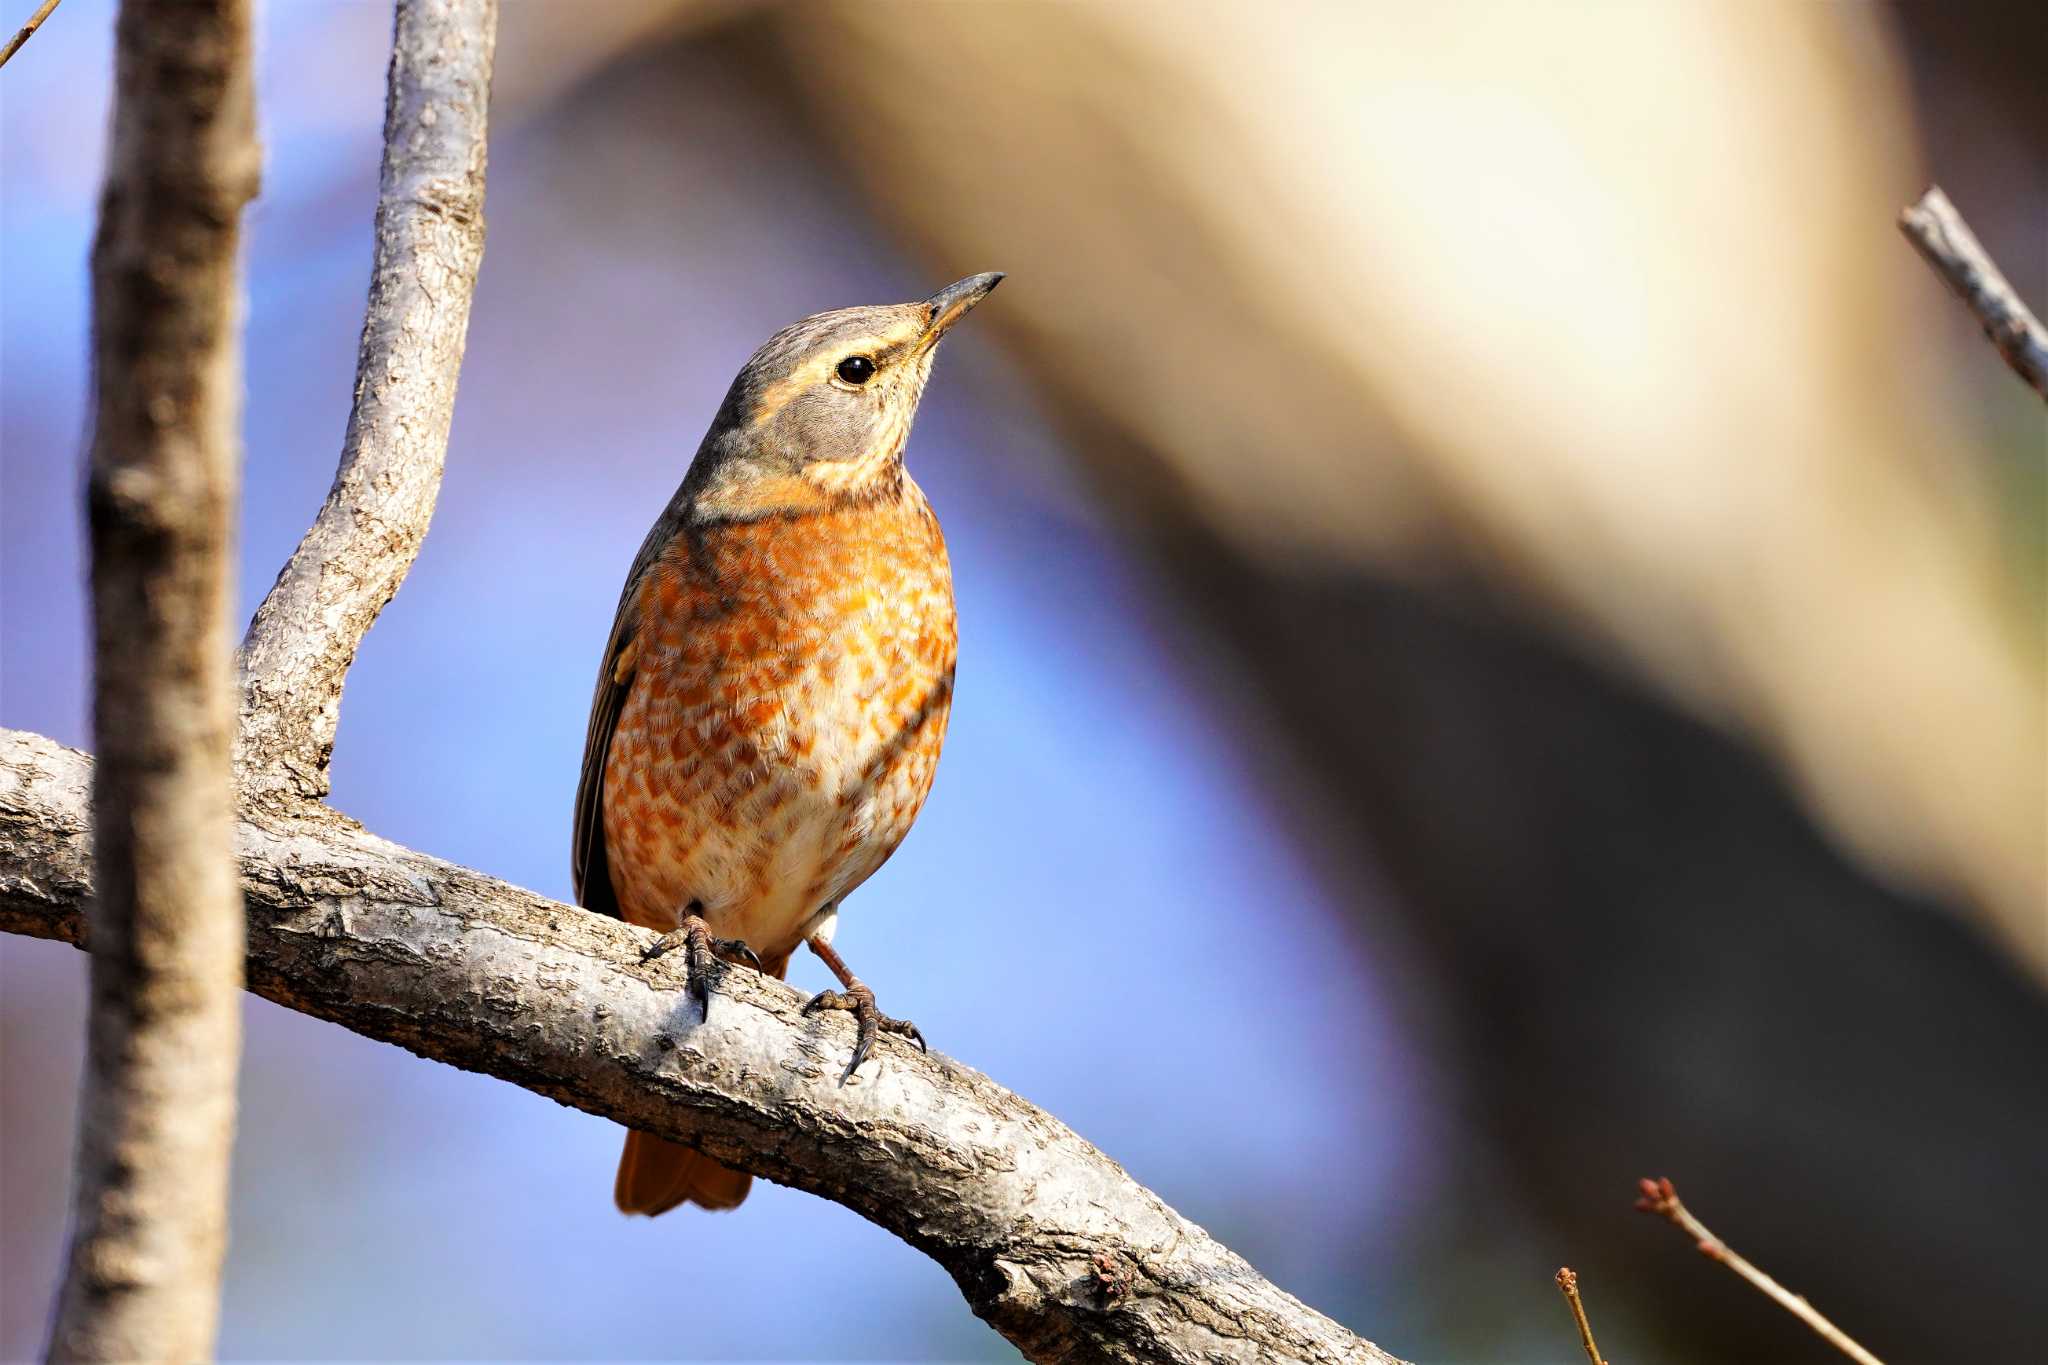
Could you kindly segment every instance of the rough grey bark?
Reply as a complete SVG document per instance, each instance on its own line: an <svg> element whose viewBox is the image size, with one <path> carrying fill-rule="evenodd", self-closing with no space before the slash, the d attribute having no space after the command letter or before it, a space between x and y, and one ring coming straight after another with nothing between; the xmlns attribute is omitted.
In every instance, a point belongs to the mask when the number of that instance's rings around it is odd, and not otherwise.
<svg viewBox="0 0 2048 1365"><path fill-rule="evenodd" d="M100 755L91 792L97 892L86 927L92 951L90 1016L74 1175L72 1240L49 1347L52 1360L192 1360L210 1356L216 1332L238 1057L244 921L232 851L230 554L238 459L239 368L237 262L239 217L258 181L247 0L211 0L167 7L128 2L118 17L113 135L92 263L95 415L88 484L94 635L94 735Z"/></svg>
<svg viewBox="0 0 2048 1365"><path fill-rule="evenodd" d="M799 993L747 969L729 969L715 990L711 1024L699 1017L675 958L639 961L649 934L380 840L326 807L306 802L294 813L250 810L239 829L241 865L250 921L249 988L268 999L441 1061L500 1077L556 1100L700 1149L744 1170L843 1204L933 1257L953 1276L972 1308L1034 1360L1185 1362L1305 1360L1393 1365L1393 1358L1287 1295L1050 1115L955 1061L885 1038L878 1061L840 1085L852 1024L836 1015L803 1018ZM84 798L91 759L39 736L0 730L0 930L77 943L91 889Z"/></svg>
<svg viewBox="0 0 2048 1365"><path fill-rule="evenodd" d="M251 625L243 650L242 730L235 751L243 803L237 838L247 918L248 988L281 1004L702 1150L732 1165L842 1203L934 1257L955 1277L971 1307L1035 1360L1399 1362L1283 1293L1051 1116L956 1063L889 1043L879 1062L842 1086L847 1022L800 1015L801 998L780 982L735 968L718 987L719 1020L706 1028L672 961L641 962L645 933L379 840L322 803L344 679L362 637L408 573L436 501L481 245L486 109L496 13L493 0L399 0L390 82L376 256L351 419L336 485ZM94 762L39 736L0 730L0 930L84 944L96 887L85 800ZM203 1356L211 1342L211 1299L204 1342L150 1342L125 1354ZM228 781L220 762L212 797L192 810L226 826ZM113 892L121 870L110 868L96 885Z"/></svg>
<svg viewBox="0 0 2048 1365"><path fill-rule="evenodd" d="M336 480L314 523L252 620L242 649L243 691L237 761L247 799L324 797L343 685L360 641L410 569L436 506L475 283L483 252L487 114L497 15L496 0L399 0L390 68L373 274L360 347L354 400Z"/></svg>
<svg viewBox="0 0 2048 1365"><path fill-rule="evenodd" d="M1900 230L1977 318L1986 335L2011 368L2044 398L2048 400L2048 332L2027 308L1941 188L1935 185L1915 204L1901 212Z"/></svg>

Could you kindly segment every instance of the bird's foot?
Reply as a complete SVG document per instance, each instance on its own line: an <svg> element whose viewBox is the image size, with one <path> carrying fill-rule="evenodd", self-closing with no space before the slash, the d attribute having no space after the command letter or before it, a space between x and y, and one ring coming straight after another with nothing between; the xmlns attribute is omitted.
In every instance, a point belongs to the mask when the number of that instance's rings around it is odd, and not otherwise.
<svg viewBox="0 0 2048 1365"><path fill-rule="evenodd" d="M855 978L845 991L826 990L813 997L802 1009L805 1016L828 1010L850 1011L856 1016L857 1036L850 1063L842 1078L842 1083L856 1071L867 1058L879 1034L884 1032L904 1036L916 1042L921 1051L929 1051L924 1039L915 1023L881 1014L873 990Z"/></svg>
<svg viewBox="0 0 2048 1365"><path fill-rule="evenodd" d="M877 1007L874 992L854 975L831 945L829 932L815 932L807 936L806 943L834 974L844 987L843 991L826 990L813 997L802 1009L804 1016L827 1010L842 1010L854 1013L857 1027L856 1042L848 1068L842 1075L840 1083L844 1084L867 1058L879 1034L885 1032L907 1037L915 1041L922 1052L929 1050L921 1033L913 1023L881 1014Z"/></svg>
<svg viewBox="0 0 2048 1365"><path fill-rule="evenodd" d="M704 919L691 913L676 928L661 935L642 952L642 961L651 961L678 947L686 949L688 990L699 1006L707 1021L711 981L724 972L722 962L744 961L758 971L763 962L745 941L712 936Z"/></svg>

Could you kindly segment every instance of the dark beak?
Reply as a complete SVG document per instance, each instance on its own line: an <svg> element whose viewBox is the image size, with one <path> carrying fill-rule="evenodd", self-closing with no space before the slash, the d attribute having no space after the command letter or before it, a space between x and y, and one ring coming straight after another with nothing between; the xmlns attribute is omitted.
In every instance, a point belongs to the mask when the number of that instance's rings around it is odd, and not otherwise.
<svg viewBox="0 0 2048 1365"><path fill-rule="evenodd" d="M924 302L930 312L924 342L926 349L935 344L949 328L991 292L1005 277L1002 272L987 272L962 279L940 290Z"/></svg>

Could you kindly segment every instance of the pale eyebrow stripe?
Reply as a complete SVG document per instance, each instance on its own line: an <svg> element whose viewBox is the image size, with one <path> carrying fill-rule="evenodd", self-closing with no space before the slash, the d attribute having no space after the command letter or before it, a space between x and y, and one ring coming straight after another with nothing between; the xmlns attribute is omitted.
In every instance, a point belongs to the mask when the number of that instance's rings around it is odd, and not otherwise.
<svg viewBox="0 0 2048 1365"><path fill-rule="evenodd" d="M911 349L922 334L921 330L892 343L885 334L871 334L848 338L833 348L821 351L794 373L764 389L755 402L751 421L756 424L768 419L800 390L822 380L842 360L852 355L862 354L870 356L879 367L900 359Z"/></svg>

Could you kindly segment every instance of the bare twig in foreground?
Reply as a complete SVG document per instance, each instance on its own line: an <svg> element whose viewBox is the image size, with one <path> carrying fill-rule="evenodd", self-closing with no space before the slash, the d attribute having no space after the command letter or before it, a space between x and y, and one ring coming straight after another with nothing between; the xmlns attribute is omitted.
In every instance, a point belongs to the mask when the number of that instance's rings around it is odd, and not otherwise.
<svg viewBox="0 0 2048 1365"><path fill-rule="evenodd" d="M1591 1365L1607 1365L1597 1350L1589 1320L1585 1311L1578 1287L1578 1275L1569 1267L1562 1267L1557 1271L1555 1279L1572 1313L1581 1338L1582 1346Z"/></svg>
<svg viewBox="0 0 2048 1365"><path fill-rule="evenodd" d="M1799 1319L1844 1354L1863 1365L1882 1365L1881 1361L1816 1311L1804 1297L1794 1294L1738 1254L1695 1217L1681 1202L1670 1179L1644 1179L1639 1184L1641 1195L1636 1204L1637 1210L1663 1217L1692 1237L1701 1253L1725 1265Z"/></svg>
<svg viewBox="0 0 2048 1365"><path fill-rule="evenodd" d="M60 0L43 0L43 2L30 18L0 50L0 66L4 66L53 13Z"/></svg>
<svg viewBox="0 0 2048 1365"><path fill-rule="evenodd" d="M88 485L94 637L94 733L101 757L91 790L95 897L90 913L91 1002L73 1194L73 1233L48 1352L53 1360L197 1360L211 1357L216 1330L234 1113L245 924L233 849L232 692L228 662L232 521L237 483L239 392L237 254L239 215L257 185L248 0L199 0L168 7L128 0L119 13L111 148L92 263L95 413Z"/></svg>
<svg viewBox="0 0 2048 1365"><path fill-rule="evenodd" d="M845 1205L932 1257L952 1275L971 1308L1034 1360L1137 1362L1302 1361L1394 1365L1393 1358L1288 1295L1052 1116L958 1062L886 1040L878 1065L839 1085L851 1024L802 1014L803 996L785 984L739 967L722 977L708 1028L671 960L640 961L650 934L378 839L327 807L306 802L294 815L247 810L238 836L249 917L249 989L280 1004L701 1150L730 1165ZM88 757L36 736L0 729L0 930L77 943L92 889L84 833Z"/></svg>
<svg viewBox="0 0 2048 1365"><path fill-rule="evenodd" d="M389 76L373 273L358 358L355 395L336 480L317 518L255 615L242 647L243 699L237 758L246 799L324 797L344 680L363 636L403 582L429 526L439 491L473 292L483 252L487 114L497 16L497 0L399 0Z"/></svg>
<svg viewBox="0 0 2048 1365"><path fill-rule="evenodd" d="M2048 330L2031 314L1941 188L1931 186L1919 202L1901 212L1899 228L1979 321L1986 335L2015 373L2048 400Z"/></svg>

